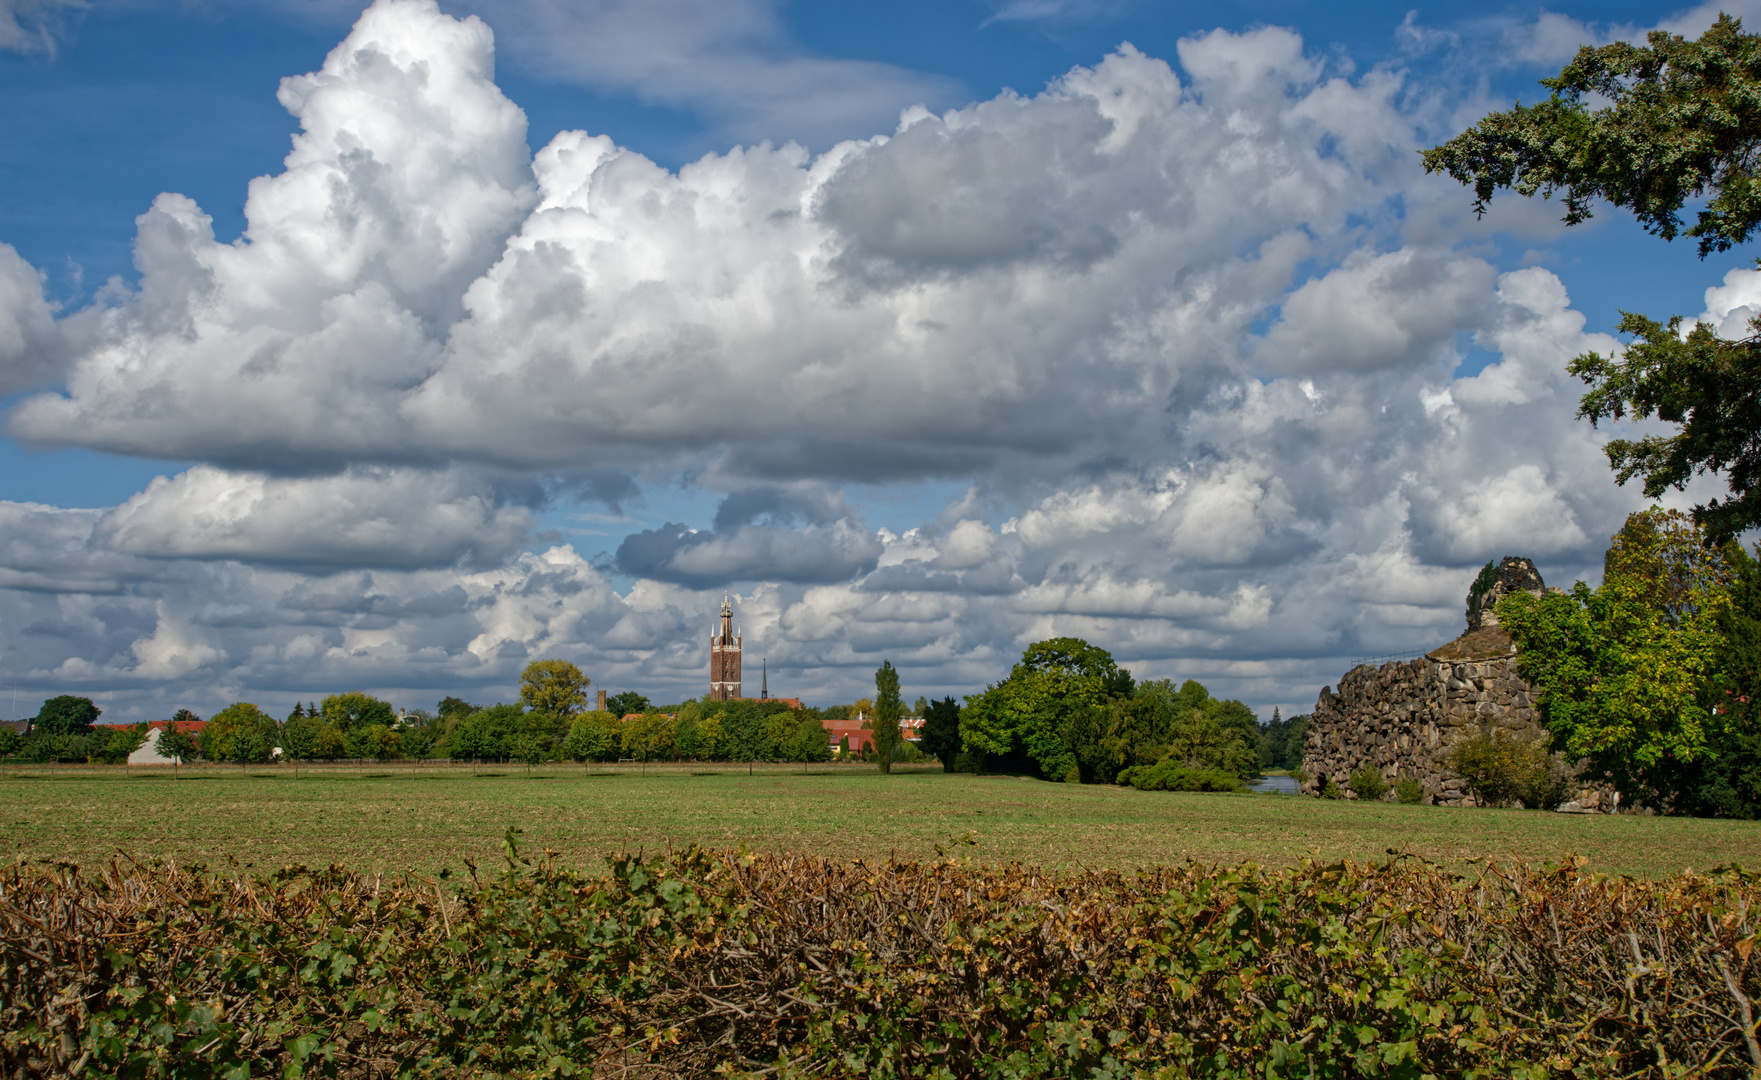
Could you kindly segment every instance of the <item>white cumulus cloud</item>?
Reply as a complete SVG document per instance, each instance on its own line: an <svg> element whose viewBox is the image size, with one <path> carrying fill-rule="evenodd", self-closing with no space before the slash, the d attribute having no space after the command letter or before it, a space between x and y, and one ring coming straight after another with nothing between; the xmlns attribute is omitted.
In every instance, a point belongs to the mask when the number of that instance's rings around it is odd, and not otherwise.
<svg viewBox="0 0 1761 1080"><path fill-rule="evenodd" d="M1127 44L1032 95L1003 94L953 109L908 108L882 132L814 151L759 142L668 170L601 133L568 131L531 153L523 113L496 87L490 26L417 0L378 0L316 72L284 81L280 98L302 127L282 170L249 186L244 235L225 239L189 197L161 194L137 221L138 283L66 316L49 306L36 271L0 246L0 393L31 389L7 422L23 440L195 463L108 509L0 503L0 649L32 689L130 694L123 716L256 694L272 707L357 685L422 705L438 690L507 698L522 664L545 655L576 659L600 685L674 699L703 692L707 631L724 589L735 592L749 656L768 662L773 689L824 701L856 697L883 658L907 672L908 693L967 693L1002 675L1029 641L1070 633L1109 648L1141 677L1201 677L1220 693L1300 710L1350 657L1436 645L1459 631L1466 584L1486 558L1529 553L1555 584L1594 573L1604 541L1642 498L1611 483L1599 431L1577 421L1569 358L1620 344L1586 329L1559 276L1538 267L1498 275L1465 217L1466 194L1420 176L1415 154L1442 113L1393 68L1355 74L1282 28L1200 34L1178 43L1178 67ZM767 97L827 84L851 101L890 100L913 77L792 56L788 69L729 108L730 125L784 109ZM693 86L733 86L789 43L763 37L773 7L732 5L669 57L741 46ZM601 552L553 541L548 514L571 497L618 504ZM1705 317L1724 329L1761 309L1760 276L1744 270L1708 292ZM595 49L637 52L654 15L613 3L569 24L620 28ZM965 490L916 522L869 524L896 495L926 483ZM526 50L569 13L530 3L505 21ZM675 486L721 497L713 514L654 512ZM1459 374L1469 341L1492 361Z"/></svg>

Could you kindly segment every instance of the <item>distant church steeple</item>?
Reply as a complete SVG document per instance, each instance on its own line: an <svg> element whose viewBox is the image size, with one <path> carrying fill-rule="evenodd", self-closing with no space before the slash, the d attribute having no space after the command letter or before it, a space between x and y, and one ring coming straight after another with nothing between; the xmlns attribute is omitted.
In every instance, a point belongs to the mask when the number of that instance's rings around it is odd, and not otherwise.
<svg viewBox="0 0 1761 1080"><path fill-rule="evenodd" d="M711 700L733 700L741 697L741 636L733 631L731 602L725 593L721 613L720 632L712 634L710 664Z"/></svg>
<svg viewBox="0 0 1761 1080"><path fill-rule="evenodd" d="M761 700L768 700L767 659L761 659Z"/></svg>

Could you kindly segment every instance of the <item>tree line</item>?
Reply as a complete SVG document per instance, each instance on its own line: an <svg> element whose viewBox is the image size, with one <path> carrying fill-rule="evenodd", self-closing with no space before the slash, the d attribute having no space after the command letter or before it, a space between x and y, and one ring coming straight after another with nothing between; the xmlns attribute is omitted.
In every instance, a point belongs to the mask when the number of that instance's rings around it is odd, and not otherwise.
<svg viewBox="0 0 1761 1080"><path fill-rule="evenodd" d="M210 717L194 735L188 730L203 718L180 708L155 744L163 760L261 764L279 758L296 761L428 758L535 764L562 761L667 760L817 762L837 756L875 758L879 752L832 745L822 721L877 714L876 700L864 698L848 705L797 708L779 699L696 700L658 707L633 690L608 697L605 711L586 708L591 680L569 661L546 658L527 665L520 677L519 701L483 706L450 695L440 700L435 711L417 710L399 715L390 703L360 691L332 694L319 701L299 703L280 722L253 703L238 701ZM145 743L150 724L99 729L100 709L88 698L68 695L45 701L26 737L0 728L0 758L36 762L121 763ZM916 748L897 736L901 713L895 672L890 702L883 693L880 710L892 709L885 764L922 758Z"/></svg>
<svg viewBox="0 0 1761 1080"><path fill-rule="evenodd" d="M276 758L298 761L425 758L518 763L640 761L815 762L860 756L886 771L895 763L935 759L948 771L1018 773L1058 780L1231 791L1265 767L1285 767L1288 724L1260 725L1246 704L1215 699L1196 681L1136 680L1104 650L1072 637L1032 644L1009 677L959 704L952 696L903 705L899 671L887 660L876 673L876 695L846 705L798 708L779 700L694 700L658 707L633 690L609 697L606 710L587 709L589 679L568 660L536 660L521 673L519 702L481 706L449 695L434 710L397 714L391 704L358 690L294 706L280 722L251 702L234 703L207 720L197 735L175 722L160 734L156 747L164 760L260 764ZM95 730L100 711L87 698L63 697L46 702L26 741L0 731L0 756L32 761L121 762L144 742L148 725ZM832 746L824 721L861 716L869 747ZM902 735L901 717L922 716L921 738L914 743ZM173 721L201 720L180 709Z"/></svg>

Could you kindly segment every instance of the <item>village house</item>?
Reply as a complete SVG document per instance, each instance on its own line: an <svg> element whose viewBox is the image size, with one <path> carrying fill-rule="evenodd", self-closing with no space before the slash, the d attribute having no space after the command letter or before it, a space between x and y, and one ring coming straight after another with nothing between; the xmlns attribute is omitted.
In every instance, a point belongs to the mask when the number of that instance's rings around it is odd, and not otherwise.
<svg viewBox="0 0 1761 1080"><path fill-rule="evenodd" d="M160 733L174 725L180 730L195 737L206 727L206 721L180 721L162 720L150 722L146 740L126 759L128 765L172 765L171 759L159 756L157 746ZM107 729L133 725L110 725L98 724L96 728Z"/></svg>
<svg viewBox="0 0 1761 1080"><path fill-rule="evenodd" d="M836 754L846 744L851 754L873 750L873 733L870 727L871 718L861 712L852 718L822 720L821 724L827 730L830 749ZM916 743L922 734L923 717L901 716L899 722L902 736L909 742Z"/></svg>

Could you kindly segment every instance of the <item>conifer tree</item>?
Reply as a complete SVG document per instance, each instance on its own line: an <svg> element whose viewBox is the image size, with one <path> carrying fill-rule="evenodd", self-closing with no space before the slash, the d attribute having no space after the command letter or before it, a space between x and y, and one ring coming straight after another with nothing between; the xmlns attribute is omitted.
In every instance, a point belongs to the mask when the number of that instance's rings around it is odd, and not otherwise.
<svg viewBox="0 0 1761 1080"><path fill-rule="evenodd" d="M901 708L898 674L888 660L883 660L882 666L877 670L875 678L877 691L871 724L872 735L880 769L884 773L890 773L894 753L901 739L899 720Z"/></svg>

